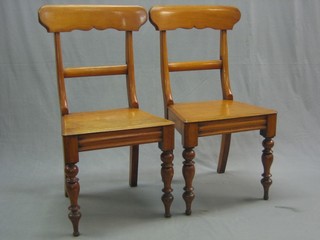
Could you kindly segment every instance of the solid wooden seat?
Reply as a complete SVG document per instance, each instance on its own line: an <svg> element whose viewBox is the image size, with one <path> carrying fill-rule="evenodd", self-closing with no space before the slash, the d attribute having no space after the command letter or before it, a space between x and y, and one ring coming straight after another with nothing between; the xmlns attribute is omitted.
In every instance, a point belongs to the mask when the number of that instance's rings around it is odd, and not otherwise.
<svg viewBox="0 0 320 240"><path fill-rule="evenodd" d="M81 216L78 200L80 185L77 177L78 171L77 163L79 159L79 152L100 149L126 146L130 146L130 186L137 186L139 144L152 143L157 143L162 152L161 157L162 162L161 174L164 185L162 200L164 204L166 217L170 217L170 207L173 200L171 184L173 173L174 123L166 119L158 117L140 110L136 94L134 71L133 42L133 31L137 31L147 21L147 14L144 8L139 6L82 5L49 5L39 8L39 21L48 31L54 33L58 85L61 115L65 168L65 185L66 193L70 200L69 217L72 222L75 236L79 236L78 225ZM99 30L114 29L125 32L125 64L119 65L68 67L64 67L62 55L61 33L76 30L88 31L93 29ZM70 112L66 95L65 78L106 76L109 75L126 75L128 108L114 109L86 112Z"/></svg>
<svg viewBox="0 0 320 240"><path fill-rule="evenodd" d="M264 108L253 105L248 104L234 101L230 100L217 100L213 101L179 103L176 103L168 107L168 115L172 118L176 117L185 123L203 122L210 121L216 121L228 119L244 118L249 117L259 117L263 116L267 113L273 114L276 112L273 110Z"/></svg>
<svg viewBox="0 0 320 240"><path fill-rule="evenodd" d="M104 132L109 132L125 130L136 129L142 129L156 127L160 127L170 125L172 125L172 122L167 120L160 117L155 116L136 108L125 108L123 109L116 109L100 111L90 112L71 113L63 116L62 121L62 135L67 136Z"/></svg>
<svg viewBox="0 0 320 240"><path fill-rule="evenodd" d="M272 139L276 133L276 124L277 112L273 110L260 107L244 103L233 101L233 96L230 85L229 75L227 39L227 31L232 29L235 24L240 20L240 12L237 8L230 6L204 6L188 5L172 6L155 6L150 9L150 21L160 33L160 54L161 68L162 88L165 106L165 112L166 118L175 122L176 128L182 136L182 144L184 148L183 155L184 160L183 165L183 173L185 180L185 185L183 197L186 203L186 215L191 214L191 205L195 195L194 194L192 183L195 172L194 161L195 154L194 149L198 144L198 137L222 134L222 137L219 160L217 169L218 173L224 173L226 167L232 133L245 131L260 130L260 134L264 137L262 159L264 170L261 182L264 188L264 199L268 199L268 194L269 188L272 182L271 178L270 169L273 159L272 148L274 143ZM213 60L188 61L180 62L169 62L167 40L167 32L178 29L179 27L186 30L194 28L199 29L209 28L220 32L220 58ZM171 89L170 76L170 72L212 70L216 69L220 71L223 100L199 102L176 103L173 98ZM197 34L201 34L198 30Z"/></svg>

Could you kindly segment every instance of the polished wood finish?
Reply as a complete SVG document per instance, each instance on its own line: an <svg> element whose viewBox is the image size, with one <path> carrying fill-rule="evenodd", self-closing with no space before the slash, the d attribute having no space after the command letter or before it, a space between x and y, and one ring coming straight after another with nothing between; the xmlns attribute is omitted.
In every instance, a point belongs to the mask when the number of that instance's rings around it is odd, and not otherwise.
<svg viewBox="0 0 320 240"><path fill-rule="evenodd" d="M79 233L78 227L81 214L78 202L80 187L77 175L79 170L77 164L79 160L79 152L125 146L130 146L130 158L129 183L132 187L137 186L139 150L139 144L157 143L161 151L161 176L164 185L162 199L165 211L165 217L171 217L170 209L173 198L171 184L173 176L174 122L167 120L140 110L136 94L134 67L133 40L133 31L137 31L146 22L147 14L143 7L135 6L82 5L48 5L39 8L39 21L49 32L53 32L54 36L58 87L60 104L65 167L65 185L66 195L70 198L69 217L73 226L73 235L78 237ZM88 31L94 28L102 31L110 28L125 32L125 64L113 66L64 67L62 53L61 32L68 32L74 30L84 30ZM65 78L104 76L109 75L126 75L128 107L119 109L111 109L87 112L70 112L68 105L65 83Z"/></svg>
<svg viewBox="0 0 320 240"><path fill-rule="evenodd" d="M185 160L183 163L182 173L185 180L185 185L184 189L183 198L185 200L186 206L186 212L185 210L186 215L190 215L191 213L191 205L193 200L195 196L193 191L194 189L192 185L193 180L195 173L195 169L194 162L193 160L195 156L195 151L194 153L193 147L185 147L185 148L182 155Z"/></svg>
<svg viewBox="0 0 320 240"><path fill-rule="evenodd" d="M150 20L157 30L164 31L170 30L174 30L178 28L183 28L188 29L195 28L199 29L208 28L217 29L221 30L232 29L235 23L239 21L241 15L239 10L237 8L229 6L213 6L209 5L205 6L197 5L186 5L182 6L176 5L168 5L166 6L155 6L151 8L150 13Z"/></svg>
<svg viewBox="0 0 320 240"><path fill-rule="evenodd" d="M68 32L74 30L92 30L90 29L104 30L110 28L122 31L138 31L142 24L146 22L147 18L144 8L139 6L111 5L45 5L39 9L39 19L41 24L46 28L48 32Z"/></svg>
<svg viewBox="0 0 320 240"><path fill-rule="evenodd" d="M271 150L274 145L274 143L272 139L270 138L266 138L263 142L263 144L262 144L264 148L262 156L262 161L264 169L264 173L262 174L263 178L262 180L261 178L261 182L264 188L264 199L267 200L269 199L269 188L272 183L271 175L270 170L273 160L273 151Z"/></svg>
<svg viewBox="0 0 320 240"><path fill-rule="evenodd" d="M232 133L245 131L260 130L260 134L266 139L263 142L263 148L262 161L264 169L263 178L261 182L264 188L264 199L269 199L268 191L272 182L271 178L270 169L273 158L272 150L273 144L272 138L276 135L276 127L277 111L245 103L234 101L229 78L228 52L227 41L227 31L232 29L236 23L240 20L241 13L237 8L228 6L197 6L193 5L183 6L168 6L156 6L150 9L150 21L160 33L160 54L162 86L166 118L175 122L175 126L182 137L182 144L184 148L183 155L184 160L182 169L185 182L184 192L183 197L186 203L186 214L191 215L191 205L195 195L192 184L195 173L194 161L195 155L194 149L198 144L198 138L203 136L222 135L221 145L218 165L217 170L219 174L225 172L229 151ZM220 58L212 60L179 62L169 62L168 54L167 37L168 31L178 29L178 28L187 29L198 29L209 28L220 32ZM172 95L170 77L170 72L202 70L213 70L216 69L220 70L221 86L223 100L208 101L200 102L185 102L175 103Z"/></svg>
<svg viewBox="0 0 320 240"><path fill-rule="evenodd" d="M95 76L114 75L122 75L127 73L127 66L125 65L120 65L116 66L105 66L89 67L65 68L64 71L64 78L81 77Z"/></svg>
<svg viewBox="0 0 320 240"><path fill-rule="evenodd" d="M210 61L200 61L182 62L173 62L168 64L168 67L170 72L183 71L190 71L201 70L220 69L222 66L222 62L219 60L214 60Z"/></svg>
<svg viewBox="0 0 320 240"><path fill-rule="evenodd" d="M70 199L71 206L70 204L69 208L70 212L68 216L71 221L73 225L73 235L75 236L79 236L78 224L81 217L80 207L78 204L78 197L80 189L79 183L79 179L76 177L79 171L77 166L73 163L69 163L65 165L66 185L67 192Z"/></svg>

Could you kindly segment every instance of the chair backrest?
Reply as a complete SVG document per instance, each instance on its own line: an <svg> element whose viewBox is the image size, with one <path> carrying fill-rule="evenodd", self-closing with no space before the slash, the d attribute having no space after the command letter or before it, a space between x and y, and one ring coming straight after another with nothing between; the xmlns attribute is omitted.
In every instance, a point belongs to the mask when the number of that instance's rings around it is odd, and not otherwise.
<svg viewBox="0 0 320 240"><path fill-rule="evenodd" d="M236 23L240 20L241 13L237 8L229 6L209 6L189 5L169 6L156 6L152 8L149 13L150 21L160 33L160 46L161 68L161 73L165 107L165 112L167 115L167 107L174 103L171 90L169 73L177 71L186 71L201 70L220 69L221 83L223 98L231 101L233 97L231 90L229 78L228 61L227 34L227 30L231 30ZM194 28L199 29L209 28L220 31L220 59L214 60L199 61L179 62L168 62L167 32L169 30L174 30L179 28L188 29Z"/></svg>
<svg viewBox="0 0 320 240"><path fill-rule="evenodd" d="M40 8L38 14L40 23L50 32L54 33L55 51L56 56L57 74L59 94L61 114L64 115L69 113L68 104L66 93L65 78L84 77L112 75L126 75L128 99L129 107L139 108L136 94L134 72L134 64L133 47L132 32L137 31L147 21L147 14L144 8L139 6L91 5L47 5ZM99 30L114 29L121 31L125 31L125 43L126 63L122 65L104 66L74 67L66 69L63 65L62 50L60 32L69 32L75 30L79 30L88 31L93 29Z"/></svg>

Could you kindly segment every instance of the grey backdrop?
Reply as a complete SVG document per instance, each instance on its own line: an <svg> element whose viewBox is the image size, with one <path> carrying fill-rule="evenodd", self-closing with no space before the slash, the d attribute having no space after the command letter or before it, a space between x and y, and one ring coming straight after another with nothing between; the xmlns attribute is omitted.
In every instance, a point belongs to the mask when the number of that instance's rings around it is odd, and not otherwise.
<svg viewBox="0 0 320 240"><path fill-rule="evenodd" d="M230 71L233 92L236 100L253 103L278 110L278 130L274 150L275 159L272 169L274 183L270 189L270 201L262 201L262 188L259 182L262 169L260 160L262 139L257 132L234 134L227 171L223 176L215 173L219 149L220 137L202 138L196 151L196 176L194 182L196 196L193 206L193 216L185 217L182 197L183 179L181 175L182 150L178 132L176 136L174 191L175 200L172 207L173 218L167 219L162 218L161 188L159 151L155 143L141 147L139 186L132 189L128 187L128 148L122 148L83 153L79 164L81 191L80 200L83 216L80 223L81 239L217 239L318 239L320 231L320 194L319 190L320 172L319 149L320 109L318 100L320 68L320 1L316 0L201 0L124 1L120 0L70 1L1 0L0 7L0 239L71 239L71 225L67 217L68 200L63 197L62 147L60 135L60 119L56 87L53 39L38 22L37 11L42 4L67 3L137 4L148 9L155 4L212 4L235 5L242 11L242 18L229 35ZM159 46L158 32L147 22L138 33L134 33L137 90L141 109L163 116L162 96L160 91ZM95 32L90 36L76 32L62 38L65 45L64 55L68 65L95 63L121 63L123 35L111 29L108 33ZM68 82L68 90L72 98L71 109L76 111L89 109L92 105L96 108L125 106L127 100L121 96L125 82L110 78L107 86L102 79L91 81ZM217 75L207 72L196 77L194 72L190 78L183 74L176 74L173 86L177 100L185 100L219 98L220 92ZM183 59L189 57L193 59L208 58L218 52L212 45L216 39L207 41L212 31L203 30L204 36L180 30L169 35L170 40L175 41L172 59Z"/></svg>

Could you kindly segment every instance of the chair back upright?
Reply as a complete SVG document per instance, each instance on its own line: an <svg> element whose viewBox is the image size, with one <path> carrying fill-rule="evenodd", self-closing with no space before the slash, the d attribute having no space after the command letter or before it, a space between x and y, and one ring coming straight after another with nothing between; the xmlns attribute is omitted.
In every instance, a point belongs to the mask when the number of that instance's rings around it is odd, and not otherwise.
<svg viewBox="0 0 320 240"><path fill-rule="evenodd" d="M66 93L65 78L84 77L102 76L111 75L126 75L128 102L130 108L139 108L136 92L134 72L134 64L133 41L132 32L137 31L147 21L147 14L144 8L137 6L132 6L84 5L47 5L39 9L39 22L50 32L54 33L55 52L56 56L57 76L61 114L65 115L69 113L68 102ZM76 67L64 67L62 54L61 33L77 30L89 31L93 29L100 30L113 29L125 32L125 50L126 56L125 63L121 65L115 65Z"/></svg>
<svg viewBox="0 0 320 240"><path fill-rule="evenodd" d="M150 11L150 21L160 33L160 47L161 69L161 74L165 108L165 114L167 117L167 107L174 104L171 88L169 72L202 70L209 70L216 69L220 70L222 94L224 100L233 100L233 97L230 85L228 63L227 30L231 30L236 23L240 20L241 14L237 8L229 6L194 6L190 5L184 6L172 6L155 6ZM168 62L167 31L179 29L177 28L190 29L194 28L199 29L209 28L220 31L220 59L210 60L175 62Z"/></svg>

